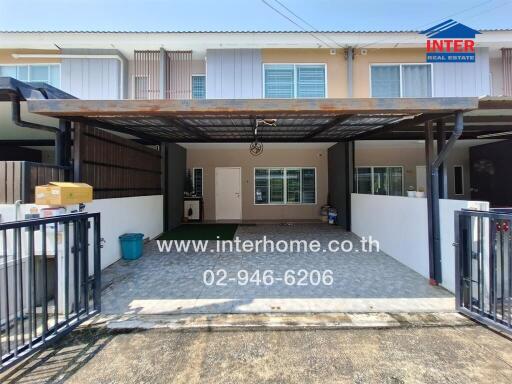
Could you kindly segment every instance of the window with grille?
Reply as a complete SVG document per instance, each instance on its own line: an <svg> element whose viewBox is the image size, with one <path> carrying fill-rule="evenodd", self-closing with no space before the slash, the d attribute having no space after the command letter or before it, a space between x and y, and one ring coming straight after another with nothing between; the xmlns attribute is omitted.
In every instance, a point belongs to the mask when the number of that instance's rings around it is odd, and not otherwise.
<svg viewBox="0 0 512 384"><path fill-rule="evenodd" d="M316 168L255 168L254 176L255 200L255 204L316 204Z"/></svg>

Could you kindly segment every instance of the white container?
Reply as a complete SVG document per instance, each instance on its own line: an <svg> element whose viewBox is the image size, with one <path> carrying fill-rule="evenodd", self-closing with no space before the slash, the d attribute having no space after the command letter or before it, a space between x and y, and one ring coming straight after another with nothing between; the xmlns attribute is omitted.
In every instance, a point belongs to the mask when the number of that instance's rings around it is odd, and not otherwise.
<svg viewBox="0 0 512 384"><path fill-rule="evenodd" d="M407 191L407 196L410 197L416 197L416 191Z"/></svg>
<svg viewBox="0 0 512 384"><path fill-rule="evenodd" d="M425 192L421 191L416 191L415 194L416 197L419 198L424 198L425 196Z"/></svg>

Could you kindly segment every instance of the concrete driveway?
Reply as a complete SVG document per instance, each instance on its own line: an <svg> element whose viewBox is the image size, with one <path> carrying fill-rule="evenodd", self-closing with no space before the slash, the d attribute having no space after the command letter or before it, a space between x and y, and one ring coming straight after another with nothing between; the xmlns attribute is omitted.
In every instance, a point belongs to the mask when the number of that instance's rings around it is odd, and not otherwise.
<svg viewBox="0 0 512 384"><path fill-rule="evenodd" d="M408 328L294 331L196 332L177 332L158 330L117 334L102 328L80 329L55 346L34 356L15 371L0 376L0 382L7 384L18 383L138 383L373 383L494 383L510 383L512 376L512 341L482 327L474 325L459 327L416 327Z"/></svg>
<svg viewBox="0 0 512 384"><path fill-rule="evenodd" d="M352 252L300 252L296 253L262 252L217 252L213 244L205 252L159 252L156 242L149 243L145 248L143 258L133 262L119 261L103 272L103 279L106 286L102 298L102 312L106 314L131 315L202 313L312 312L436 312L451 311L455 308L453 296L442 288L429 286L427 279L382 252L363 252L359 246L360 238L337 227L319 224L296 224L291 226L279 225L267 225L239 226L236 235L242 240L267 238L275 240L319 240L323 250L327 250L329 241L352 241L355 246ZM301 269L308 272L332 270L333 285L312 285L307 278L305 285L288 285L281 279L289 269L296 273ZM237 282L237 273L242 269L251 275L256 271L272 270L276 280L270 285L249 283L242 285ZM219 271L226 271L225 285L206 285L203 280L205 270L214 271L216 281L220 279Z"/></svg>

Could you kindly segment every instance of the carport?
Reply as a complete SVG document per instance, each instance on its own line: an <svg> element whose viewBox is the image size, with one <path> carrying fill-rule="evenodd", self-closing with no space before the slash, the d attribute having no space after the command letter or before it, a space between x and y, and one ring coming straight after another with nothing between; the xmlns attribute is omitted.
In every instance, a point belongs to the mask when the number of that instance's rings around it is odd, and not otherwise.
<svg viewBox="0 0 512 384"><path fill-rule="evenodd" d="M29 100L28 111L73 122L75 131L85 126L92 126L136 137L148 144L160 144L166 160L165 180L166 229L180 221L181 215L176 213L183 195L179 188L183 170L174 166L182 161L174 143L293 143L319 142L338 143L329 150L328 163L328 192L332 203L342 212L338 222L345 230L351 230L350 195L353 190L353 141L377 137L383 139L410 136L412 131L425 139L429 171L428 186L430 277L434 283L441 281L440 256L439 197L443 191L442 177L438 177L443 161L463 131L463 113L478 109L479 103L478 98L370 98L366 99L323 99L177 100L120 100L102 101L69 99ZM436 131L440 150L437 156L433 151L434 132ZM472 135L482 127L476 126L465 134ZM70 145L60 140L58 145ZM62 152L70 152L65 147Z"/></svg>
<svg viewBox="0 0 512 384"><path fill-rule="evenodd" d="M329 173L328 188L331 200L343 213L339 223L342 228L302 226L289 227L273 226L240 227L237 236L248 238L267 233L286 238L307 238L311 233L321 235L325 243L329 236L344 239L358 239L351 233L350 198L353 187L353 167L354 141L370 138L383 140L406 138L424 139L428 173L427 194L430 283L434 285L442 281L439 207L439 201L445 190L442 164L457 139L507 135L510 131L510 100L505 98L427 98L421 99L204 100L129 100L107 101L75 100L32 100L28 101L28 111L72 122L75 132L90 126L127 135L147 144L160 145L165 159L165 203L167 211L167 225L171 224L172 208L180 205L183 193L173 187L182 176L182 169L173 169L172 164L180 163L180 155L176 149L175 143L246 143L250 144L323 142L336 143L329 151L328 162ZM440 288L429 286L428 281L382 252L361 256L354 253L327 258L323 255L226 254L207 253L183 254L178 252L163 254L157 251L155 243L150 243L142 261L130 264L119 262L105 271L106 280L110 282L104 294L105 311L114 314L143 314L281 311L440 311L453 309L453 298ZM296 267L318 267L335 269L342 280L338 290L307 289L289 290L220 288L206 289L199 279L201 270L224 266L229 269L240 268L254 269L269 266L278 270ZM433 153L434 138L438 144L438 153ZM61 147L58 151L69 152L69 148ZM65 142L57 142L61 146L70 145ZM466 125L463 117L469 114Z"/></svg>

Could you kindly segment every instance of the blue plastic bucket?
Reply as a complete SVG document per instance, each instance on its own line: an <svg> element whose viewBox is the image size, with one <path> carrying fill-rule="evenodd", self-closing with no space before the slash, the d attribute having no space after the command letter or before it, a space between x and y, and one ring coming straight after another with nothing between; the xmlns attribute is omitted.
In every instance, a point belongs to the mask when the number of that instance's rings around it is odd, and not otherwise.
<svg viewBox="0 0 512 384"><path fill-rule="evenodd" d="M141 257L143 249L143 239L144 235L140 233L128 233L120 236L119 237L121 247L122 257L125 260L135 260Z"/></svg>

